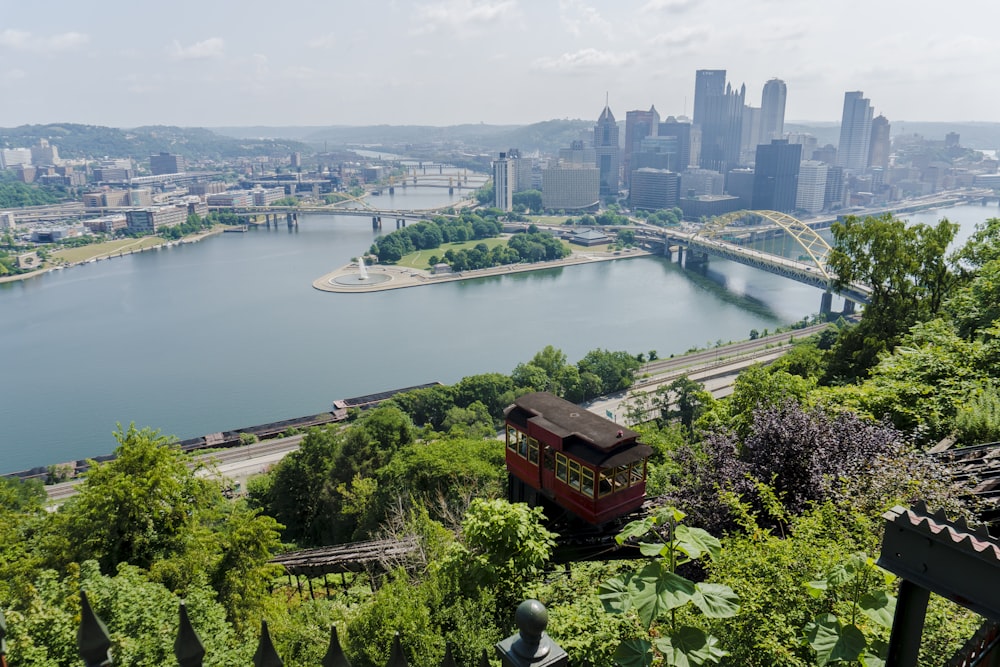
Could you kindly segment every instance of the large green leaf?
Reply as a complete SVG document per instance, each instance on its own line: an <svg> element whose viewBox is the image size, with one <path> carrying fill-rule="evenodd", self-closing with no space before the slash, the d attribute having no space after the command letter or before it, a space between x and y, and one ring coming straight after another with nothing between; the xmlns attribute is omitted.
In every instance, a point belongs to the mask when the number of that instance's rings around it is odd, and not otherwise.
<svg viewBox="0 0 1000 667"><path fill-rule="evenodd" d="M828 589L830 583L825 579L806 582L804 585L808 594L813 598L818 599L822 597Z"/></svg>
<svg viewBox="0 0 1000 667"><path fill-rule="evenodd" d="M719 540L703 529L681 525L676 527L674 532L677 548L693 560L700 558L704 553L708 553L711 559L715 560L721 552L722 546Z"/></svg>
<svg viewBox="0 0 1000 667"><path fill-rule="evenodd" d="M692 582L662 568L658 562L649 564L630 580L632 604L636 607L644 626L648 629L653 621L666 612L686 604L694 596L695 588Z"/></svg>
<svg viewBox="0 0 1000 667"><path fill-rule="evenodd" d="M684 626L672 633L655 641L657 649L663 653L665 660L665 664L674 667L697 667L708 664L718 664L722 658L726 656L728 652L720 648L717 638L707 634L699 628Z"/></svg>
<svg viewBox="0 0 1000 667"><path fill-rule="evenodd" d="M859 599L859 606L864 614L873 621L886 628L891 629L892 627L896 605L896 598L883 590L879 590L865 594Z"/></svg>
<svg viewBox="0 0 1000 667"><path fill-rule="evenodd" d="M624 543L627 539L635 537L641 537L650 531L655 524L655 517L646 517L644 519L633 521L626 525L622 531L615 538L618 544Z"/></svg>
<svg viewBox="0 0 1000 667"><path fill-rule="evenodd" d="M652 557L665 556L669 551L669 546L661 542L657 543L640 542L639 545L640 552L643 556Z"/></svg>
<svg viewBox="0 0 1000 667"><path fill-rule="evenodd" d="M886 663L886 658L888 651L888 644L880 639L874 639L861 657L861 661L864 667L885 667Z"/></svg>
<svg viewBox="0 0 1000 667"><path fill-rule="evenodd" d="M606 612L617 614L624 614L632 608L632 594L629 582L633 575L629 573L620 577L615 577L602 583L599 587L599 597Z"/></svg>
<svg viewBox="0 0 1000 667"><path fill-rule="evenodd" d="M692 598L692 602L701 610L704 615L710 618L728 618L737 615L740 608L738 595L729 587L721 584L709 583L696 583L695 588L695 593Z"/></svg>
<svg viewBox="0 0 1000 667"><path fill-rule="evenodd" d="M615 662L623 667L650 667L653 659L652 646L649 641L642 639L629 639L622 642L615 651L614 656Z"/></svg>
<svg viewBox="0 0 1000 667"><path fill-rule="evenodd" d="M855 625L841 625L838 618L834 615L827 613L819 616L805 627L806 636L810 646L816 651L818 663L821 667L838 660L851 661L857 660L866 647L866 641L860 630Z"/></svg>

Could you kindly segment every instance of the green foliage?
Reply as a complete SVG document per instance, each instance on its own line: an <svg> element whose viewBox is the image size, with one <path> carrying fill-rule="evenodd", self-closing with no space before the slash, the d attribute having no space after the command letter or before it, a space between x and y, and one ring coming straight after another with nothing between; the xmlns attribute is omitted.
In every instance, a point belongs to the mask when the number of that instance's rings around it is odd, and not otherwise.
<svg viewBox="0 0 1000 667"><path fill-rule="evenodd" d="M512 203L515 208L521 207L531 213L541 213L543 209L542 202L542 193L537 190L525 190L527 191L515 192L513 195Z"/></svg>
<svg viewBox="0 0 1000 667"><path fill-rule="evenodd" d="M115 451L116 458L91 468L79 493L62 506L54 518L54 528L50 535L52 546L60 545L49 553L55 564L97 559L106 572L113 571L119 563L127 562L145 568L156 560L180 553L196 520L191 508L218 496L219 488L193 474L180 451L171 439L149 429L138 430L133 424L126 430L119 429L114 435L119 444Z"/></svg>
<svg viewBox="0 0 1000 667"><path fill-rule="evenodd" d="M897 599L887 591L895 577L877 567L872 559L861 551L826 570L819 578L805 582L806 590L812 597L823 600L832 607L845 606L844 618L830 611L819 614L804 628L805 635L821 666L841 661L852 663L861 659L864 664L873 664L873 660L884 661L887 648L885 641L887 631L891 629Z"/></svg>
<svg viewBox="0 0 1000 667"><path fill-rule="evenodd" d="M715 402L711 394L705 390L702 383L691 380L686 375L678 378L669 384L661 386L656 393L662 419L669 421L677 420L685 429L692 429L694 422L700 418L706 411L711 409Z"/></svg>
<svg viewBox="0 0 1000 667"><path fill-rule="evenodd" d="M658 509L651 517L630 523L616 538L619 544L632 540L644 555L653 559L641 568L605 581L600 587L599 597L608 613L621 614L636 613L647 634L622 642L616 651L615 660L624 667L640 667L652 664L658 651L668 665L694 665L717 664L729 653L721 647L717 638L699 627L682 624L677 620L677 610L690 605L697 608L707 619L728 619L738 615L740 608L739 596L727 585L704 582L696 583L678 574L678 567L701 560L716 560L723 550L720 541L700 528L692 528L681 523L685 515L677 509L667 507Z"/></svg>
<svg viewBox="0 0 1000 667"><path fill-rule="evenodd" d="M6 175L0 179L0 209L43 205L57 203L66 199L66 195L49 186L28 184L8 178Z"/></svg>
<svg viewBox="0 0 1000 667"><path fill-rule="evenodd" d="M502 227L495 217L482 217L476 213L465 211L457 218L447 218L440 216L408 226L378 238L368 251L384 263L392 263L398 261L402 256L418 250L435 249L446 243L491 238L500 235ZM482 248L476 247L477 252L486 256L492 253L483 243ZM450 261L447 251L444 258ZM457 254L450 250L452 258Z"/></svg>
<svg viewBox="0 0 1000 667"><path fill-rule="evenodd" d="M784 371L779 368L770 368L760 364L756 364L742 371L735 381L733 392L726 401L709 404L710 409L704 412L698 426L706 429L711 425L731 427L739 436L746 436L749 432L756 412L764 408L776 406L790 400L802 403L815 386L815 381Z"/></svg>
<svg viewBox="0 0 1000 667"><path fill-rule="evenodd" d="M1000 441L1000 391L994 386L985 386L974 392L963 405L959 406L954 422L956 438L959 443L966 445Z"/></svg>
<svg viewBox="0 0 1000 667"><path fill-rule="evenodd" d="M623 351L613 352L603 349L589 351L578 363L581 379L587 374L596 377L600 385L587 387L584 391L584 398L591 398L595 396L609 394L630 387L634 381L634 374L641 365L635 357Z"/></svg>

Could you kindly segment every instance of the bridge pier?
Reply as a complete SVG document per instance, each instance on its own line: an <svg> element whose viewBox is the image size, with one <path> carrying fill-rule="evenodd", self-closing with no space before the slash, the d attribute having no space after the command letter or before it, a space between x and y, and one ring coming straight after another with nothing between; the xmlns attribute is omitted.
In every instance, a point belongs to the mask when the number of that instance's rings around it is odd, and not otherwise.
<svg viewBox="0 0 1000 667"><path fill-rule="evenodd" d="M831 314L832 310L832 292L826 291L821 295L820 313L822 316L827 317Z"/></svg>
<svg viewBox="0 0 1000 667"><path fill-rule="evenodd" d="M375 230L379 230L382 228L381 224L381 220L380 216L372 216L372 227L373 231Z"/></svg>
<svg viewBox="0 0 1000 667"><path fill-rule="evenodd" d="M707 266L709 260L707 252L699 252L689 248L687 250L687 256L683 266L686 268L701 268Z"/></svg>
<svg viewBox="0 0 1000 667"><path fill-rule="evenodd" d="M389 195L394 195L395 188L393 187L395 186L389 186L388 191Z"/></svg>
<svg viewBox="0 0 1000 667"><path fill-rule="evenodd" d="M402 220L398 219L396 221L396 228L397 230L401 228L401 221Z"/></svg>
<svg viewBox="0 0 1000 667"><path fill-rule="evenodd" d="M845 299L843 312L842 314L846 316L849 315L854 315L856 307L856 303L851 300Z"/></svg>

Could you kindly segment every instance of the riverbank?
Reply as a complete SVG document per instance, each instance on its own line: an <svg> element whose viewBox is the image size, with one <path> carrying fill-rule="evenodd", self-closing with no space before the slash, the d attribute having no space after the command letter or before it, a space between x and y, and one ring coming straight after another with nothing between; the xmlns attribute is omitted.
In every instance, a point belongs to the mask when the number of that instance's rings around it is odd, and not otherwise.
<svg viewBox="0 0 1000 667"><path fill-rule="evenodd" d="M217 225L211 229L189 235L175 241L170 241L160 238L158 243L135 248L131 247L139 244L154 237L142 237L134 242L107 252L100 252L94 255L75 261L50 266L37 270L22 274L0 277L0 283L15 282L35 277L50 272L106 259L111 259L149 250L153 250L178 244L183 244L199 242L205 238L219 234L225 231L225 226Z"/></svg>
<svg viewBox="0 0 1000 667"><path fill-rule="evenodd" d="M364 267L368 278L363 278L358 263L350 263L313 281L313 287L320 291L341 293L364 292L374 292L450 282L548 269L596 262L647 256L653 253L636 248L617 251L579 251L564 259L524 264L506 265L454 273L434 274L424 270L380 264Z"/></svg>

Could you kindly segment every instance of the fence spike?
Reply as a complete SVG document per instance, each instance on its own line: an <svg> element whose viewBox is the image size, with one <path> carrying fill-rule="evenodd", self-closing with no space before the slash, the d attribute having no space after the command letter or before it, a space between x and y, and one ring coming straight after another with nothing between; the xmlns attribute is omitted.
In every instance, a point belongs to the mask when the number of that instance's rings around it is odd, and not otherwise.
<svg viewBox="0 0 1000 667"><path fill-rule="evenodd" d="M489 657L486 649L484 648L482 651L480 660L479 667L490 667Z"/></svg>
<svg viewBox="0 0 1000 667"><path fill-rule="evenodd" d="M440 667L457 667L457 666L452 653L452 643L447 641L446 646L446 651L442 661Z"/></svg>
<svg viewBox="0 0 1000 667"><path fill-rule="evenodd" d="M400 633L396 632L394 636L391 652L387 667L408 667L407 661L402 649Z"/></svg>
<svg viewBox="0 0 1000 667"><path fill-rule="evenodd" d="M186 609L186 604L182 601L179 606L179 626L174 645L174 653L180 667L201 667L206 652L200 638L190 622Z"/></svg>
<svg viewBox="0 0 1000 667"><path fill-rule="evenodd" d="M335 625L331 627L331 634L329 646L327 651L321 662L322 667L353 667L345 655L340 644L336 627Z"/></svg>
<svg viewBox="0 0 1000 667"><path fill-rule="evenodd" d="M257 649L253 657L253 663L255 667L283 667L283 663L277 653L269 634L267 620L262 620L261 632Z"/></svg>
<svg viewBox="0 0 1000 667"><path fill-rule="evenodd" d="M94 612L89 602L86 592L81 590L81 619L77 635L78 652L87 667L109 667L113 664L110 651L111 642L106 625Z"/></svg>

